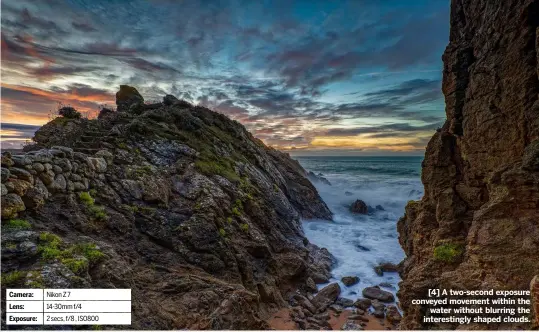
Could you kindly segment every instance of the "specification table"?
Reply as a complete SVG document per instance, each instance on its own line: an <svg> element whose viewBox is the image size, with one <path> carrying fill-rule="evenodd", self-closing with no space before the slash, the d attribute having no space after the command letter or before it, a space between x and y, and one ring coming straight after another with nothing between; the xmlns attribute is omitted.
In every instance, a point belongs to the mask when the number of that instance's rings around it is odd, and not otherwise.
<svg viewBox="0 0 539 332"><path fill-rule="evenodd" d="M6 289L6 325L131 325L131 289Z"/></svg>

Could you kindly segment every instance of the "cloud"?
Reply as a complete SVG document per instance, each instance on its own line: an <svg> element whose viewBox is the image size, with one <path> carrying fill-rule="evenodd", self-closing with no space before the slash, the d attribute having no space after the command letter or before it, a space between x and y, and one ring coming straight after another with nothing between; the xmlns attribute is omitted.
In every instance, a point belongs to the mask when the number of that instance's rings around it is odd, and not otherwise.
<svg viewBox="0 0 539 332"><path fill-rule="evenodd" d="M372 140L395 138L409 141L393 145L394 149L421 144L421 136L444 117L442 95L440 90L441 72L440 56L447 40L449 7L445 1L416 0L408 2L393 1L305 2L277 0L268 7L264 2L207 0L202 7L197 1L137 0L127 3L102 0L79 2L18 0L2 4L2 94L3 120L7 122L39 124L47 121L49 112L60 101L90 113L103 103L114 103L114 93L120 84L134 84L147 100L160 100L166 93L209 107L240 121L267 143L285 149L351 148L344 141L350 135ZM352 140L352 149L368 151L376 146L362 147L357 140ZM334 143L320 139L329 132L334 134Z"/></svg>

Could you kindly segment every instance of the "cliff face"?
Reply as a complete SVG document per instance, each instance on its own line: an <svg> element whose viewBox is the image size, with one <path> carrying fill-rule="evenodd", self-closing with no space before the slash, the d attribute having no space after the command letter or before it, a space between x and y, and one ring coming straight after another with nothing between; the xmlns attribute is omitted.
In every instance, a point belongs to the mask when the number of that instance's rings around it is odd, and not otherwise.
<svg viewBox="0 0 539 332"><path fill-rule="evenodd" d="M539 114L538 50L539 1L529 0L452 0L450 41L444 54L443 91L445 96L447 119L442 129L434 135L427 146L422 174L425 194L421 201L408 203L405 216L398 222L399 240L407 255L404 262L399 296L405 313L401 328L406 329L434 327L420 323L424 308L409 304L413 298L425 298L428 288L479 289L528 289L533 276L539 273ZM455 328L449 325L435 327ZM498 328L491 325L482 328ZM516 328L509 325L504 328Z"/></svg>
<svg viewBox="0 0 539 332"><path fill-rule="evenodd" d="M258 329L267 327L263 320L266 313L285 304L283 296L310 277L321 282L328 279L332 259L328 252L308 243L302 232L300 217L331 219L331 213L307 178L304 169L285 154L268 147L248 133L242 125L222 115L167 96L162 103L145 105L141 96L131 87L123 86L117 96L118 112L103 110L97 120L60 117L43 126L35 135L36 144L24 155L12 156L6 153L2 157L2 288L33 287L60 288L92 287L97 288L132 288L133 312L133 329Z"/></svg>

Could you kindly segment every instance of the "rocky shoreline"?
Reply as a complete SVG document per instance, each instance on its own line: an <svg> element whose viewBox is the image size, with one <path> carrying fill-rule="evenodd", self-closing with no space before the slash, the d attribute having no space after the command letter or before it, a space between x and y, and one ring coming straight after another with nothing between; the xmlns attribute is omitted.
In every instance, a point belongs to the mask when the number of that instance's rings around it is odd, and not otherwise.
<svg viewBox="0 0 539 332"><path fill-rule="evenodd" d="M313 245L303 235L300 218L332 219L332 214L308 179L305 170L287 155L266 146L246 131L244 127L222 115L166 95L161 104L146 104L134 88L123 85L117 95L117 111L104 109L96 120L82 119L74 109L62 109L62 115L40 128L34 138L35 144L26 147L24 154L3 153L2 161L2 289L22 287L73 288L80 287L131 288L133 296L133 329L268 329L265 319L280 308L286 307L288 294L308 283L329 281L332 258L328 252Z"/></svg>

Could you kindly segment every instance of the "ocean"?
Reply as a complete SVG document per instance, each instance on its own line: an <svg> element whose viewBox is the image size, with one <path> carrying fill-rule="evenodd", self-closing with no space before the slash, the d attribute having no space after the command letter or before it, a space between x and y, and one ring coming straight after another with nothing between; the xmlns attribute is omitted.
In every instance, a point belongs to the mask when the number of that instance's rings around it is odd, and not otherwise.
<svg viewBox="0 0 539 332"><path fill-rule="evenodd" d="M398 273L386 273L382 276L375 274L374 267L383 262L398 263L404 258L404 253L399 244L396 223L404 213L404 207L409 200L419 200L423 194L423 188L420 179L422 157L294 157L306 170L322 175L331 182L331 186L320 182L314 183L323 199L334 214L333 222L321 220L303 220L303 227L307 238L316 245L327 248L337 259L337 263L332 272L332 282L339 282L343 291L341 296L352 299L362 298L361 293L365 287L383 284L382 289L396 293L400 279ZM366 215L351 214L348 207L357 199L361 199L368 205L373 207L380 205L384 210L378 210ZM357 276L361 279L358 284L348 287L341 283L340 279L345 276Z"/></svg>

